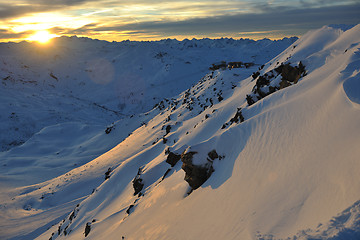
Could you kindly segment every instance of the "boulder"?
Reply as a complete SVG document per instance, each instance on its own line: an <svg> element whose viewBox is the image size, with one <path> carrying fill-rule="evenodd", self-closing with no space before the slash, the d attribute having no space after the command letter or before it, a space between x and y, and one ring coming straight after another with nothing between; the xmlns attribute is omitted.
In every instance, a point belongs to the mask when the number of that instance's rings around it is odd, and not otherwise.
<svg viewBox="0 0 360 240"><path fill-rule="evenodd" d="M255 102L251 96L250 95L246 95L246 100L249 106L250 106L255 103Z"/></svg>
<svg viewBox="0 0 360 240"><path fill-rule="evenodd" d="M215 160L215 159L219 158L219 156L216 151L215 149L211 151L208 153L208 155L211 160Z"/></svg>
<svg viewBox="0 0 360 240"><path fill-rule="evenodd" d="M91 224L92 223L88 222L85 227L85 233L84 231L85 237L87 237L90 232L91 228Z"/></svg>
<svg viewBox="0 0 360 240"><path fill-rule="evenodd" d="M166 128L166 134L163 136L165 136L170 133L171 129L171 125L167 125Z"/></svg>
<svg viewBox="0 0 360 240"><path fill-rule="evenodd" d="M126 211L127 214L130 215L131 211L134 206L135 205L130 205Z"/></svg>
<svg viewBox="0 0 360 240"><path fill-rule="evenodd" d="M203 164L199 165L194 164L193 157L198 152L192 151L187 152L185 151L181 156L181 161L183 162L182 167L182 168L185 172L185 176L184 180L188 182L189 186L194 190L200 187L211 175L214 170L212 164L213 166L213 160L219 157L215 150L212 151L208 153L209 158L206 158Z"/></svg>
<svg viewBox="0 0 360 240"><path fill-rule="evenodd" d="M172 152L169 152L168 156L166 160L166 162L170 164L172 168L173 167L174 167L179 160L181 159L181 155L176 154Z"/></svg>
<svg viewBox="0 0 360 240"><path fill-rule="evenodd" d="M111 167L110 169L109 167L106 173L105 171L105 180L109 179L110 178L110 174L112 171Z"/></svg>
<svg viewBox="0 0 360 240"><path fill-rule="evenodd" d="M144 184L142 183L142 179L141 178L137 178L133 180L134 196L141 192L142 188L143 190Z"/></svg>
<svg viewBox="0 0 360 240"><path fill-rule="evenodd" d="M141 179L142 169L143 168L139 168L138 171L137 175L135 177L132 182L133 184L134 192L134 196L140 193L144 186L143 179Z"/></svg>

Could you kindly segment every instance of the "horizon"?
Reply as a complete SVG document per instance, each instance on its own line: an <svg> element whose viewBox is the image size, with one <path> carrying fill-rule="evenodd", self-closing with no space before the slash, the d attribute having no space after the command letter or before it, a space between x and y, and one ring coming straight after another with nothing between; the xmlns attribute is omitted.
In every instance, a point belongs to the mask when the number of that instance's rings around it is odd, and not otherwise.
<svg viewBox="0 0 360 240"><path fill-rule="evenodd" d="M331 0L316 1L310 0L296 0L286 1L276 0L268 1L260 0L252 1L248 0L224 1L202 0L195 1L182 0L149 2L140 0L116 2L109 0L96 1L92 0L81 0L51 1L37 0L33 1L25 0L15 0L11 2L0 0L0 42L20 42L25 40L45 43L52 38L60 36L74 36L109 41L158 41L164 39L176 39L180 41L186 39L199 39L208 38L212 39L225 38L241 39L241 38L258 40L265 38L273 40L296 36L300 37L310 30L331 24L342 24L351 25L360 23L360 2L353 0L348 0L340 2Z"/></svg>
<svg viewBox="0 0 360 240"><path fill-rule="evenodd" d="M126 39L118 41L112 40L107 40L89 37L90 36L82 36L72 35L70 36L64 35L60 36L57 36L52 38L45 42L39 42L39 40L23 39L24 40L14 41L10 41L4 42L6 41L0 41L0 44L15 43L36 43L42 45L45 43L47 44L51 41L56 41L56 39L67 38L87 39L97 41L104 41L109 43L136 42L157 42L166 41L168 40L181 42L184 41L188 41L215 40L220 40L224 39L225 40L232 40L236 41L243 40L258 41L265 40L276 41L285 39L296 38L298 39L302 36L288 36L276 38L270 38L266 37L260 38L238 37L239 38L227 37L219 37L213 38L209 37L197 38L195 37L191 38L187 38L185 37L181 39L173 38L166 38L150 40L136 40Z"/></svg>

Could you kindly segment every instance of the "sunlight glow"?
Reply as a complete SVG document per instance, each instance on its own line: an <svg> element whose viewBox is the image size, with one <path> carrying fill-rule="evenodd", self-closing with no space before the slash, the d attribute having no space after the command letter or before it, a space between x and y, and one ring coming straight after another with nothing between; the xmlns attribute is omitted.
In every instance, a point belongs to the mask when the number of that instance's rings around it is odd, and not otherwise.
<svg viewBox="0 0 360 240"><path fill-rule="evenodd" d="M358 15L355 9L358 5L355 0L332 1L305 1L293 0L289 1L281 0L185 0L160 1L128 0L119 1L109 0L88 1L84 0L51 1L39 0L14 0L10 1L0 0L0 42L29 40L29 35L41 31L47 30L60 36L72 36L87 37L111 41L133 40L138 41L157 40L165 38L199 38L208 37L212 38L227 37L239 38L243 37L255 39L265 38L278 39L284 36L300 36L313 26L319 27L323 25L324 20L318 21L310 26L296 18L289 18L294 10L299 14L307 14L312 18L314 10L331 19L335 18L330 10L337 6L349 12L349 16L343 12L336 14L336 22L343 22L343 18L352 18L354 23L358 23ZM273 13L278 13L279 15L266 21ZM329 8L329 13L322 11Z"/></svg>
<svg viewBox="0 0 360 240"><path fill-rule="evenodd" d="M41 43L41 44L45 44L49 42L52 38L57 37L57 35L49 33L48 31L44 30L43 31L39 31L35 33L36 34L30 36L27 40L31 41L35 41Z"/></svg>
<svg viewBox="0 0 360 240"><path fill-rule="evenodd" d="M12 26L12 30L15 32L38 31L59 27L63 29L74 29L79 28L85 25L94 22L85 17L73 16L65 14L59 13L39 13L35 14L32 14L9 21Z"/></svg>

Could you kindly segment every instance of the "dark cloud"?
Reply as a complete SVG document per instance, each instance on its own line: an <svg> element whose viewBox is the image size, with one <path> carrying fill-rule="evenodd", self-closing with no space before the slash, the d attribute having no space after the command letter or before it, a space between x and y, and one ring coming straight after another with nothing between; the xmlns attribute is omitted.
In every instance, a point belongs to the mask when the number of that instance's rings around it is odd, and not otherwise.
<svg viewBox="0 0 360 240"><path fill-rule="evenodd" d="M74 29L62 28L58 27L54 28L51 29L51 32L56 32L57 34L68 35L87 35L93 33L91 32L96 32L97 24L91 23L93 24L88 24L83 26L80 28Z"/></svg>
<svg viewBox="0 0 360 240"><path fill-rule="evenodd" d="M3 19L13 18L21 16L25 14L36 13L47 12L62 9L73 6L77 6L89 2L99 2L96 0L33 0L27 4L17 5L10 1L7 3L0 3L0 20Z"/></svg>
<svg viewBox="0 0 360 240"><path fill-rule="evenodd" d="M23 39L29 35L31 33L33 32L29 31L19 33L15 33L6 29L0 29L0 39Z"/></svg>
<svg viewBox="0 0 360 240"><path fill-rule="evenodd" d="M172 21L164 22L160 21L146 22L132 24L95 28L91 30L95 31L143 31L148 33L155 32L165 33L168 35L206 35L216 33L222 33L254 31L262 31L277 30L293 34L302 34L310 29L318 28L324 25L341 23L346 24L356 24L360 22L360 3L350 5L315 8L300 8L278 7L270 8L272 7L263 8L264 12L253 14L239 14L228 16L219 16L203 18L198 18L182 21Z"/></svg>
<svg viewBox="0 0 360 240"><path fill-rule="evenodd" d="M46 8L42 8L39 6L28 5L20 6L16 6L9 4L0 4L0 19L4 19L11 18L23 15L24 14L32 12L41 12L46 10Z"/></svg>
<svg viewBox="0 0 360 240"><path fill-rule="evenodd" d="M98 2L100 1L98 0L35 0L31 2L34 3L39 4L44 5L50 6L48 5L65 6L75 6L80 5L84 3L97 1Z"/></svg>
<svg viewBox="0 0 360 240"><path fill-rule="evenodd" d="M243 32L260 32L269 31L285 35L301 35L310 29L318 28L330 24L360 24L360 1L347 1L323 0L317 1L301 0L292 2L274 1L270 4L266 2L252 1L245 6L248 13L239 13L244 3L240 1L225 1L223 6L216 8L220 2L212 1L192 2L188 5L179 6L168 4L164 6L157 12L150 12L148 16L158 14L161 20L123 24L123 19L121 15L115 15L116 11L111 12L104 12L104 18L98 18L102 25L89 24L76 29L57 27L50 30L59 35L78 35L91 37L114 34L114 40L118 36L125 35L129 38L152 36L163 38L174 36L202 36L206 37L219 36L228 36ZM26 13L45 12L61 9L85 10L78 6L92 1L96 6L100 4L105 7L111 5L119 7L125 4L145 3L149 5L149 1L139 0L126 0L122 1L108 0L99 1L95 0L34 0L28 5L14 6L10 4L0 3L0 20L22 15ZM173 13L176 18L176 11L191 11L195 9L206 11L208 17L199 17L195 16L191 19L176 22L170 15L162 18L162 10L166 14ZM10 32L0 32L0 39L9 39ZM168 3L173 1L158 0L156 4L162 1ZM204 7L203 2L210 3Z"/></svg>

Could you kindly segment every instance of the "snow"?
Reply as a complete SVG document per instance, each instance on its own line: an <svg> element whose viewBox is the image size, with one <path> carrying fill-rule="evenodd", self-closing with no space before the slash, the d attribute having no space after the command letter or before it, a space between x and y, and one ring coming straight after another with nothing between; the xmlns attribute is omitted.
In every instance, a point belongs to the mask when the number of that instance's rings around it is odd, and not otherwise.
<svg viewBox="0 0 360 240"><path fill-rule="evenodd" d="M259 40L261 41L223 39L215 40L205 39L201 40L183 41L170 40L154 42L128 42L112 43L82 38L70 37L62 37L53 40L52 44L48 46L32 44L26 42L18 43L0 43L0 76L1 86L0 90L1 132L10 131L11 134L0 134L0 150L4 151L24 143L32 136L43 128L48 126L66 122L76 122L106 125L127 116L146 112L161 100L175 96L188 88L206 74L212 63L223 59L249 61L261 64L270 59L296 40L286 38L280 41Z"/></svg>
<svg viewBox="0 0 360 240"><path fill-rule="evenodd" d="M126 56L132 66L141 59L140 53L150 44L151 48L168 46L167 54L157 55L161 60L142 67L148 72L163 60L165 64L177 53L176 58L188 58L205 68L210 66L206 56L197 55L216 48L211 63L229 59L226 54L219 55L221 51L232 51L234 57L246 48L248 55L243 53L241 61L251 61L252 51L257 52L258 65L248 68L221 69L210 72L204 70L198 75L179 66L172 74L179 77L166 86L160 85L165 79L165 72L160 70L146 81L149 94L169 93L168 97L154 108L143 113L135 103L121 114L135 113L133 117L125 116L107 127L99 121L84 121L79 116L77 121L66 121L45 126L23 144L1 154L1 163L4 167L1 171L1 215L5 216L0 222L1 238L20 239L82 239L87 225L91 228L85 239L191 239L359 239L359 212L360 184L358 180L360 131L359 51L360 25L352 27L327 26L308 33L291 45L283 46L283 53L277 52L271 40L263 41L274 51L272 58L267 58L269 52L249 48L249 41L243 40L238 43L233 40L188 40L181 42L169 40L152 43L124 42L123 54L138 52L133 57ZM297 83L276 91L249 106L246 100L256 83L251 74L257 71L264 74L283 64L297 65L300 61L305 65L306 73ZM209 151L215 150L221 158L213 160L214 172L200 188L191 191L184 177L181 159L173 168L166 161L168 149L178 154L195 150L193 164L206 165ZM100 105L115 110L111 95L101 94L92 95ZM90 39L60 39L72 42L73 46L94 45ZM199 82L190 87L183 82L190 75L198 78ZM139 178L143 186L138 194L134 194L134 181ZM231 121L240 109L245 121ZM73 94L81 99L88 99L83 89ZM272 79L271 86L277 85L281 79L277 77ZM97 111L83 112L95 119ZM54 170L47 177L43 169ZM105 173L110 169L109 178L105 180ZM174 92L177 86L182 86L178 93ZM100 42L105 47L113 45ZM111 129L107 135L104 129Z"/></svg>

